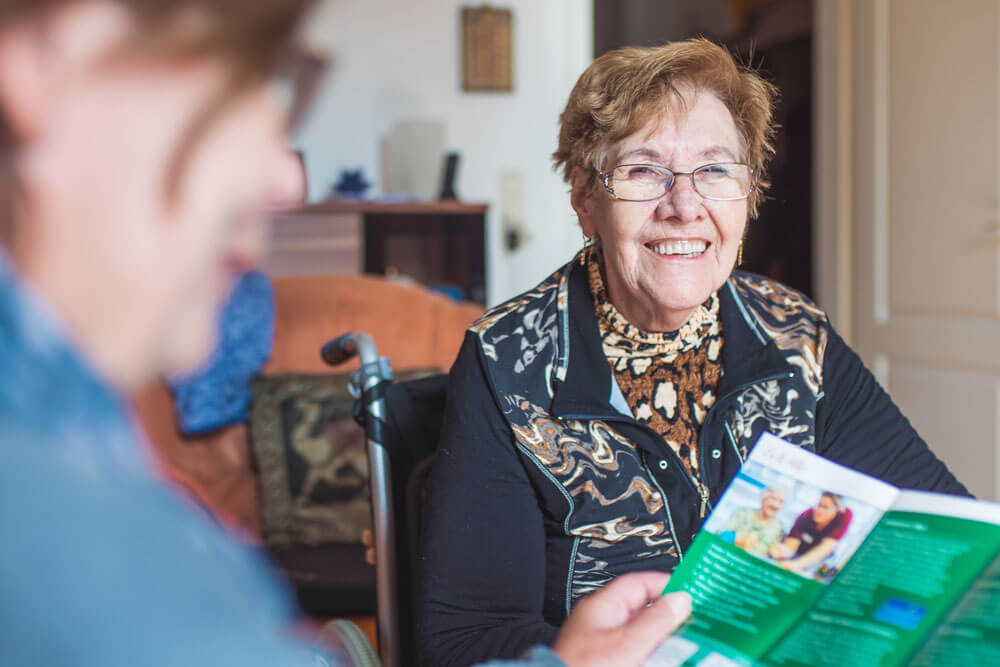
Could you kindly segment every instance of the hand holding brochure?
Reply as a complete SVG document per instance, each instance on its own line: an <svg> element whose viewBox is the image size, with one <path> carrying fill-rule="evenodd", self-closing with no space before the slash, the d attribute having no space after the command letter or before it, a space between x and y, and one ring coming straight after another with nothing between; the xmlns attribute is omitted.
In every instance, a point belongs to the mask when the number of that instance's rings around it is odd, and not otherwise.
<svg viewBox="0 0 1000 667"><path fill-rule="evenodd" d="M1000 505L940 494L902 490L829 461L765 433L716 507L674 573L665 592L683 590L692 594L694 611L688 623L646 660L649 667L753 665L955 665L996 664L1000 659Z"/></svg>

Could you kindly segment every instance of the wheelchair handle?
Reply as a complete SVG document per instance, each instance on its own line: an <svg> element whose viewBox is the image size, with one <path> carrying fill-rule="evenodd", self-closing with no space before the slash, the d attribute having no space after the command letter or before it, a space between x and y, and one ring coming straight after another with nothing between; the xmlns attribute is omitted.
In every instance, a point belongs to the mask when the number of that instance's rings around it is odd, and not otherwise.
<svg viewBox="0 0 1000 667"><path fill-rule="evenodd" d="M360 356L361 366L352 377L351 384L358 390L356 395L364 405L364 423L367 439L373 526L375 542L376 573L377 622L380 651L383 667L398 667L401 663L397 602L396 553L390 459L383 442L383 427L385 416L384 388L393 380L388 362L380 357L371 336L360 332L352 332L340 336L326 343L321 349L322 360L333 367L356 356Z"/></svg>
<svg viewBox="0 0 1000 667"><path fill-rule="evenodd" d="M324 344L321 349L321 356L324 362L332 366L338 365L360 354L362 364L378 360L378 354L374 343L368 334L357 332L344 334Z"/></svg>

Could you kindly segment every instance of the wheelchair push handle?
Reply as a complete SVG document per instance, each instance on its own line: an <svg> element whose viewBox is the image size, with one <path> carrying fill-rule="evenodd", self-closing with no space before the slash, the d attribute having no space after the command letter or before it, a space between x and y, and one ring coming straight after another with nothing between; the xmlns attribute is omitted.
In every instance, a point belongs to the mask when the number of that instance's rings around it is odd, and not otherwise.
<svg viewBox="0 0 1000 667"><path fill-rule="evenodd" d="M324 362L332 366L338 365L356 356L360 355L363 364L378 360L378 353L375 344L368 334L357 332L350 332L342 335L324 344L321 349L321 356Z"/></svg>
<svg viewBox="0 0 1000 667"><path fill-rule="evenodd" d="M337 366L353 357L357 354L357 345L352 333L346 333L324 344L321 349L321 356L323 361L330 366Z"/></svg>
<svg viewBox="0 0 1000 667"><path fill-rule="evenodd" d="M369 335L361 332L349 332L329 341L321 347L320 353L322 360L330 366L336 366L356 356L360 356L361 366L351 374L349 388L353 396L361 402L355 404L355 418L363 424L359 417L359 407L362 403L367 404L367 408L360 408L361 413L373 413L376 418L383 418L374 405L380 402L382 390L380 386L393 380L394 376L388 360L380 356L373 340Z"/></svg>
<svg viewBox="0 0 1000 667"><path fill-rule="evenodd" d="M372 513L376 553L376 581L377 615L379 643L384 667L397 667L401 664L398 616L396 606L398 586L396 575L396 554L390 458L385 446L384 429L386 410L385 390L391 383L394 375L386 358L381 358L371 337L365 333L351 332L340 336L326 343L321 349L322 360L333 367L356 356L360 356L361 366L351 376L349 388L357 400L355 404L355 416L366 429L369 465Z"/></svg>

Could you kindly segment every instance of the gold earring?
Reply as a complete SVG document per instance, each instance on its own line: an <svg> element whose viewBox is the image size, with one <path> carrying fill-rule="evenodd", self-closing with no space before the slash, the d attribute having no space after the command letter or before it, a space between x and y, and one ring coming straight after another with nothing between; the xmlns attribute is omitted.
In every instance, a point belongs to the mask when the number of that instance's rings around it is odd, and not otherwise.
<svg viewBox="0 0 1000 667"><path fill-rule="evenodd" d="M741 239L739 243L738 250L737 263L737 267L742 266L743 260L743 240Z"/></svg>
<svg viewBox="0 0 1000 667"><path fill-rule="evenodd" d="M587 256L595 249L599 242L599 238L596 232L593 236L588 236L581 231L584 243L582 249L579 254L580 263L583 267L586 263Z"/></svg>

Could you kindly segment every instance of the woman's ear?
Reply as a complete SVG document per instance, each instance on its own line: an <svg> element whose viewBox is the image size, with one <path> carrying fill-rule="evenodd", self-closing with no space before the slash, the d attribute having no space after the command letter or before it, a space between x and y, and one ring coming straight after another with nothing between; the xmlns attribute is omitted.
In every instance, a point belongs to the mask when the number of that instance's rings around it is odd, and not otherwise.
<svg viewBox="0 0 1000 667"><path fill-rule="evenodd" d="M593 173L580 167L574 167L570 173L571 193L571 204L578 217L583 234L590 239L598 233L596 221L595 190L592 179Z"/></svg>
<svg viewBox="0 0 1000 667"><path fill-rule="evenodd" d="M47 84L49 80L44 62L46 58L43 44L43 30L39 24L41 19L28 19L13 23L0 31L0 107L8 131L20 142L27 142L37 135L47 103Z"/></svg>

